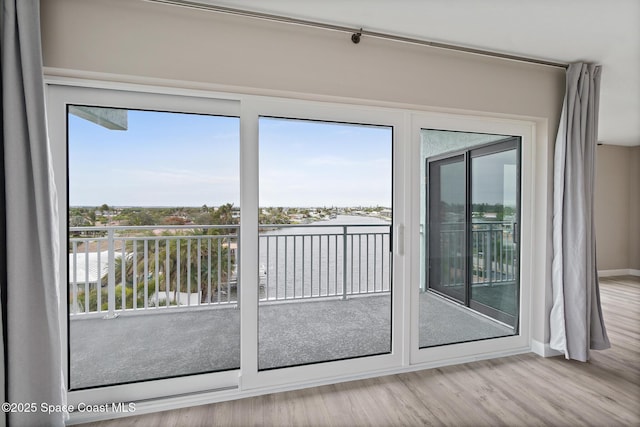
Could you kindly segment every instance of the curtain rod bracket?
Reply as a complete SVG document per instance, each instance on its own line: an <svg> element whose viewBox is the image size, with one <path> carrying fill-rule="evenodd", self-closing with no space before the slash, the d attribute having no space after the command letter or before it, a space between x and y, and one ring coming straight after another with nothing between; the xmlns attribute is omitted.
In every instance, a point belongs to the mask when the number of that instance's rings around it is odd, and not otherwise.
<svg viewBox="0 0 640 427"><path fill-rule="evenodd" d="M351 35L351 40L354 44L358 44L360 42L362 34L362 29L361 27L360 31Z"/></svg>

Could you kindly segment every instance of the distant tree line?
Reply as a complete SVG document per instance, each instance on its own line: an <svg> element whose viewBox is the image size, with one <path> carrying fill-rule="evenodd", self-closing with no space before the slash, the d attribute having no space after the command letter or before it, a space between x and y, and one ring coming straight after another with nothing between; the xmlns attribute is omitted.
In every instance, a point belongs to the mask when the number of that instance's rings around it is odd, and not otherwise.
<svg viewBox="0 0 640 427"><path fill-rule="evenodd" d="M129 207L118 208L111 207L106 204L96 207L69 207L69 226L76 227L115 224L126 226L171 225L184 225L188 224L207 225L231 225L239 223L233 214L234 209L233 204L227 203L218 207L209 207L205 204L201 207Z"/></svg>

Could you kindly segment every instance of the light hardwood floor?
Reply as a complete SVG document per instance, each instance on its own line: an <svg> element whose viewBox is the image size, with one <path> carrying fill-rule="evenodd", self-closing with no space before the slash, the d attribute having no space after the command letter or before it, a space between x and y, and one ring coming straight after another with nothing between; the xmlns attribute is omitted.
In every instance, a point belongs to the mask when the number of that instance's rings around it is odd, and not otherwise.
<svg viewBox="0 0 640 427"><path fill-rule="evenodd" d="M640 280L635 276L601 279L601 297L606 325L612 345L610 350L593 352L591 361L587 363L568 361L562 357L544 358L528 354L314 388L268 395L184 409L88 424L94 426L390 426L640 426Z"/></svg>

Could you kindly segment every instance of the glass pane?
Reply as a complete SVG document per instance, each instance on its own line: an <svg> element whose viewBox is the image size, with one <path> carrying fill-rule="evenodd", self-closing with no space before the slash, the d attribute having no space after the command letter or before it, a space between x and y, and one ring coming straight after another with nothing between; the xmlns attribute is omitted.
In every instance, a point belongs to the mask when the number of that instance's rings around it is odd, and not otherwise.
<svg viewBox="0 0 640 427"><path fill-rule="evenodd" d="M471 158L472 184L473 238L473 277L470 296L474 307L495 318L514 326L518 308L518 252L514 231L517 221L517 149L504 151Z"/></svg>
<svg viewBox="0 0 640 427"><path fill-rule="evenodd" d="M259 124L260 152L260 237L259 350L258 363L261 370L386 353L391 352L391 246L390 242L392 170L392 128L385 127L271 118L261 117Z"/></svg>
<svg viewBox="0 0 640 427"><path fill-rule="evenodd" d="M239 118L229 117L79 106L70 106L68 110L68 133L69 233L68 276L70 387L78 389L239 368L240 354L237 266L239 203Z"/></svg>
<svg viewBox="0 0 640 427"><path fill-rule="evenodd" d="M423 129L421 133L421 156L423 164L421 208L421 271L419 302L419 348L508 336L517 333L519 284L517 235L519 180L518 139L510 136Z"/></svg>

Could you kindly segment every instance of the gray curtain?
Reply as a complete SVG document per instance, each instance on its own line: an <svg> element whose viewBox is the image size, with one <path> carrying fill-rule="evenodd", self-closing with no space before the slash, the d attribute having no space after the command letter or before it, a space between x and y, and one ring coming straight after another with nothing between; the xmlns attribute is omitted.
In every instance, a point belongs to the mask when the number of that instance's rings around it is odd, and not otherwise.
<svg viewBox="0 0 640 427"><path fill-rule="evenodd" d="M1 0L2 4L0 37L1 47L2 138L3 168L2 184L3 188L4 232L1 251L5 254L3 264L2 315L3 323L5 402L35 402L38 406L36 413L8 413L6 421L13 426L64 425L62 413L47 414L39 411L40 403L61 404L65 397L62 375L58 285L59 238L57 234L57 215L46 123L40 28L39 0Z"/></svg>
<svg viewBox="0 0 640 427"><path fill-rule="evenodd" d="M553 254L552 273L553 303L550 318L550 348L563 352L566 358L584 361L589 359L591 349L599 350L609 348L610 344L607 336L601 309L597 271L594 217L594 186L600 78L601 67L589 64L578 63L569 65L566 77L566 94L555 147L554 170Z"/></svg>

